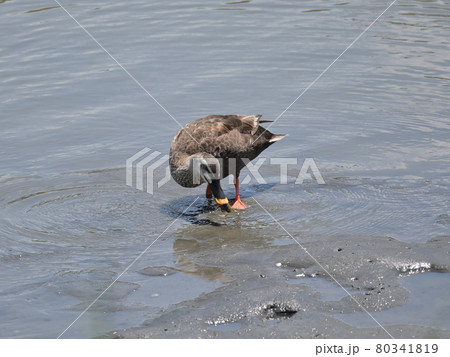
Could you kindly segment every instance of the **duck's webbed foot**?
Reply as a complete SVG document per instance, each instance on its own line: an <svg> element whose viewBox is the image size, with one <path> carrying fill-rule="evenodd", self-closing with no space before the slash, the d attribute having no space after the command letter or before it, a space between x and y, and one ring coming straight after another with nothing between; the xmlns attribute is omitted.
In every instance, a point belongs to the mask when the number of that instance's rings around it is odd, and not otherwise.
<svg viewBox="0 0 450 357"><path fill-rule="evenodd" d="M239 196L234 200L234 201L231 207L232 209L243 210L247 208L247 207L241 200Z"/></svg>

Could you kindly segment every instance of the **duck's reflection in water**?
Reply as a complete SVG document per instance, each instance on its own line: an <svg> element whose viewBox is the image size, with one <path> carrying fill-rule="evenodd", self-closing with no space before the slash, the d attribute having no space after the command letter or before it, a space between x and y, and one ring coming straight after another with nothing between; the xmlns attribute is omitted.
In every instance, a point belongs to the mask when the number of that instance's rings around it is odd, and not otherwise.
<svg viewBox="0 0 450 357"><path fill-rule="evenodd" d="M232 281L235 272L233 268L233 260L237 258L240 254L246 251L270 246L271 239L260 229L255 229L250 226L246 226L247 221L246 217L235 216L233 220L233 225L227 225L223 224L218 226L211 225L195 226L189 226L176 232L175 235L176 239L173 244L174 260L177 269L187 274L196 276L209 281L214 281L222 283L227 283Z"/></svg>
<svg viewBox="0 0 450 357"><path fill-rule="evenodd" d="M177 269L189 275L193 275L209 281L214 281L222 283L226 283L231 281L231 277L226 275L223 268L215 266L208 266L199 264L194 261L191 256L191 253L194 257L200 248L198 242L192 240L182 239L177 239L174 243L173 247L174 251L174 258Z"/></svg>

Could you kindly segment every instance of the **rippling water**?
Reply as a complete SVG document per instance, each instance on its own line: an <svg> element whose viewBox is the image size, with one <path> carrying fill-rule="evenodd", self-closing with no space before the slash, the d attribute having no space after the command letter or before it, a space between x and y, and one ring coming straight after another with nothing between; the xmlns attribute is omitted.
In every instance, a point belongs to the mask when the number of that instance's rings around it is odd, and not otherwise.
<svg viewBox="0 0 450 357"><path fill-rule="evenodd" d="M145 146L167 154L172 137L179 128L161 106L182 124L212 113L262 113L268 121L278 117L390 3L382 1L269 1L151 2L63 1L63 6L160 103L160 107L53 0L43 2L0 0L0 82L1 124L0 147L0 337L57 337L142 251L146 249L203 190L185 190L171 181L152 196L125 185L125 160ZM265 152L266 157L287 157L314 158L327 184L318 186L314 181L294 186L299 167L290 167L288 185L279 185L276 167L264 165L265 186L252 182L241 187L250 210L239 215L239 227L253 227L261 232L260 239L245 243L255 247L283 244L290 240L281 230L279 236L268 235L260 228L273 223L250 197L254 197L283 224L290 233L309 241L331 236L390 236L406 242L423 242L450 231L450 111L450 1L424 1L398 1L272 126L272 131L291 135ZM200 199L176 222L64 336L69 337L94 337L116 328L136 326L160 308L211 291L228 282L219 267L199 267L185 254L220 248L222 243L203 242L218 233L231 239L239 234L234 218L224 221ZM197 225L218 222L226 227L209 226L193 241L182 237L187 228L194 237ZM149 273L144 269L158 266L173 268ZM431 284L440 285L440 279L435 276ZM158 276L168 276L162 284Z"/></svg>

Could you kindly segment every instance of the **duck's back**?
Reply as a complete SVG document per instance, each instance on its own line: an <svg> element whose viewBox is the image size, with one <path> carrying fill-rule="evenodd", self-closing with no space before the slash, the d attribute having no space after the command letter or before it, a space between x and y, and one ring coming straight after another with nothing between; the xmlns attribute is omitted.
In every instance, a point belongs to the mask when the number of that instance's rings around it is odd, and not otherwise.
<svg viewBox="0 0 450 357"><path fill-rule="evenodd" d="M261 152L275 141L271 141L274 135L259 125L259 121L260 115L211 115L206 117L196 120L188 124L176 134L172 142L171 152L176 152L191 155L202 152L210 154L217 158L247 158L251 160L258 156Z"/></svg>

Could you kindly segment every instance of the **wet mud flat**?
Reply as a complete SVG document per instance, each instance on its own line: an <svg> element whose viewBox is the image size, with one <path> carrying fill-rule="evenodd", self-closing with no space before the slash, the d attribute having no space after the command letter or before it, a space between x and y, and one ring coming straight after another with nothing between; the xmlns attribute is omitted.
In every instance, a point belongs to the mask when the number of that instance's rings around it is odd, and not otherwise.
<svg viewBox="0 0 450 357"><path fill-rule="evenodd" d="M198 238L200 233L189 227L176 242L179 267L188 273L224 283L218 289L195 298L172 305L153 314L139 327L112 331L100 337L113 338L399 338L450 338L450 329L426 326L419 323L395 323L396 317L412 298L412 292L404 287L404 282L419 276L432 276L447 277L450 270L450 236L438 236L424 243L405 243L389 237L334 237L326 240L273 246L267 245L249 249L228 240L234 233L228 229L216 231L220 237ZM158 267L148 267L143 273L164 278L170 273L170 268ZM247 240L257 239L258 234L243 230ZM443 305L441 319L448 320L449 308ZM384 312L393 317L388 324L383 324ZM406 314L413 314L418 312L406 310ZM398 315L398 321L403 321L402 316ZM209 231L210 227L205 227L205 233ZM381 321L381 326L374 320Z"/></svg>

